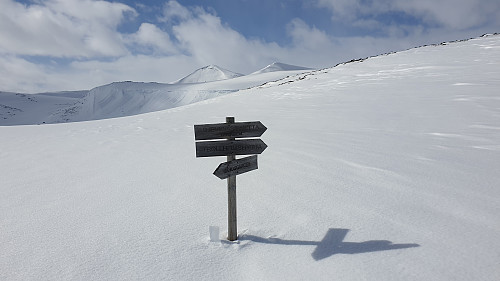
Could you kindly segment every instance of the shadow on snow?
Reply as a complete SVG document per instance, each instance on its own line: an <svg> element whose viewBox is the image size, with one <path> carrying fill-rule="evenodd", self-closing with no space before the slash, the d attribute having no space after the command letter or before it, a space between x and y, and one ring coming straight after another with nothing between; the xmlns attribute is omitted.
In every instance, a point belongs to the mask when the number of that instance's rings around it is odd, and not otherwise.
<svg viewBox="0 0 500 281"><path fill-rule="evenodd" d="M355 254L372 252L419 247L419 244L394 244L390 241L384 240L373 240L362 242L342 242L350 229L342 229L330 228L323 239L319 242L315 241L287 240L276 238L265 238L252 235L247 235L245 234L240 236L238 240L247 240L259 243L287 245L313 245L317 246L312 254L312 256L316 261L324 259L336 254Z"/></svg>

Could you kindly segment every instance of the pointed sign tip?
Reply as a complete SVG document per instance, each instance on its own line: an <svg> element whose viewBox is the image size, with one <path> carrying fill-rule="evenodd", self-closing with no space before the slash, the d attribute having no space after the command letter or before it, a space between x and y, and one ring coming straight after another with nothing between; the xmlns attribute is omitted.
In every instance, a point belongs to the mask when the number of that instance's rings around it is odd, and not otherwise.
<svg viewBox="0 0 500 281"><path fill-rule="evenodd" d="M229 178L229 176L233 176L248 172L253 170L258 169L257 159L257 155L253 155L248 157L247 157L227 162L221 163L213 173L213 174L221 179Z"/></svg>

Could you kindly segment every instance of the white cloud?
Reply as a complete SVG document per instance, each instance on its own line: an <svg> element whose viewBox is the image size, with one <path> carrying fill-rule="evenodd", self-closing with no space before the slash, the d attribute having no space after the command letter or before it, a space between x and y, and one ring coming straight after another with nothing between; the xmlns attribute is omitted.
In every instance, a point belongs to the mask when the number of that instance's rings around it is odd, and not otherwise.
<svg viewBox="0 0 500 281"><path fill-rule="evenodd" d="M200 66L189 57L183 55L156 57L144 55L126 55L111 61L93 60L75 61L61 68L56 65L44 65L36 64L15 56L0 56L0 91L5 91L27 93L33 93L49 91L78 90L86 90L113 82L131 80L145 82L161 82L166 83L174 81L188 74Z"/></svg>
<svg viewBox="0 0 500 281"><path fill-rule="evenodd" d="M116 30L117 27L126 15L134 15L135 10L123 4L102 1L80 0L50 0L27 6L10 0L2 0L0 4L0 53L23 55L37 55L59 57L121 56L127 53L122 37Z"/></svg>
<svg viewBox="0 0 500 281"><path fill-rule="evenodd" d="M9 55L4 56L0 56L0 85L2 85L0 91L23 92L35 92L46 87L47 86L46 82L49 77L48 76L49 71L45 67L31 63L25 60Z"/></svg>
<svg viewBox="0 0 500 281"><path fill-rule="evenodd" d="M163 15L160 19L165 22L168 22L174 20L186 20L190 18L193 16L191 11L187 8L181 5L176 1L170 1L164 4Z"/></svg>
<svg viewBox="0 0 500 281"><path fill-rule="evenodd" d="M276 43L268 43L255 39L248 39L228 26L222 24L220 18L201 9L189 10L189 14L183 13L182 20L172 27L173 33L183 52L190 55L194 61L198 62L200 66L211 64L217 64L235 71L244 72L249 72L268 63L270 59L279 55L282 50ZM169 14L165 14L165 20L170 21ZM177 12L172 15L177 18Z"/></svg>
<svg viewBox="0 0 500 281"><path fill-rule="evenodd" d="M331 10L332 14L332 18L334 22L343 21L348 21L355 25L357 21L366 17L381 16L388 13L397 12L420 19L424 24L437 25L442 28L449 29L458 29L463 30L480 26L487 23L500 24L500 18L497 13L500 9L500 1L496 0L442 0L438 1L432 0L409 0L405 1L395 0L365 1L363 0L317 0L317 4L321 7L325 7Z"/></svg>
<svg viewBox="0 0 500 281"><path fill-rule="evenodd" d="M128 42L132 45L136 45L140 52L141 48L146 53L151 53L154 55L165 55L178 53L177 49L171 40L169 34L163 31L155 25L150 23L142 23L137 32L133 34L126 36Z"/></svg>
<svg viewBox="0 0 500 281"><path fill-rule="evenodd" d="M332 44L332 39L325 32L318 29L314 27L311 27L302 20L296 18L291 21L287 27L287 31L290 37L292 38L295 48L302 48L307 49L311 51L317 51L321 49L329 48Z"/></svg>
<svg viewBox="0 0 500 281"><path fill-rule="evenodd" d="M320 7L324 7L329 8L332 12L332 19L336 20L339 19L355 19L358 12L360 8L359 0L317 0L317 2Z"/></svg>
<svg viewBox="0 0 500 281"><path fill-rule="evenodd" d="M497 12L500 10L500 2L497 0L464 0L460 1L450 0L443 0L439 1L431 0L421 0L417 1L394 1L391 5L393 9L400 10L412 15L428 20L433 21L447 28L462 29L473 28L492 21L500 25L500 17Z"/></svg>
<svg viewBox="0 0 500 281"><path fill-rule="evenodd" d="M119 58L113 61L104 61L94 60L79 62L72 62L71 69L80 75L84 82L94 87L112 82L129 80L147 82L161 82L166 83L174 81L190 73L198 66L190 57L182 55L172 56L163 56L157 57L146 55L128 55Z"/></svg>

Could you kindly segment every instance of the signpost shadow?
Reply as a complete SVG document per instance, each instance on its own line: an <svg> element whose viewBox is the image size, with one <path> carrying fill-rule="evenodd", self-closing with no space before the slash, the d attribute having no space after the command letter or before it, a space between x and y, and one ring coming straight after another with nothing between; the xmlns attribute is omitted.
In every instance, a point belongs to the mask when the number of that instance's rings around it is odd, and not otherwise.
<svg viewBox="0 0 500 281"><path fill-rule="evenodd" d="M285 240L278 238L267 238L251 235L242 235L238 238L241 240L247 240L259 243L287 245L313 245L317 246L311 255L317 261L324 259L336 254L357 254L381 251L383 251L419 247L421 245L415 243L399 244L394 244L390 241L384 240L373 240L362 242L343 242L343 241L349 230L347 229L342 229L330 228L327 232L324 238L320 241Z"/></svg>

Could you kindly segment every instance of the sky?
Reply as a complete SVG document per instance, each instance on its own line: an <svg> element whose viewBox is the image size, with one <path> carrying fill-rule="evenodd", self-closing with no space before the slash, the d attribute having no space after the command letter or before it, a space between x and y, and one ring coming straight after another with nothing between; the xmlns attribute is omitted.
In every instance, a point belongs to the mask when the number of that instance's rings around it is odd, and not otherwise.
<svg viewBox="0 0 500 281"><path fill-rule="evenodd" d="M20 1L0 0L0 91L30 93L71 90L86 90L116 81L131 81L168 83L179 79L201 67L212 64L243 74L254 72L274 62L278 62L315 68L327 68L346 61L419 46L476 37L486 33L500 32L500 0L312 0L308 1L286 0L280 1L258 0L214 0L160 1L30 0Z"/></svg>

